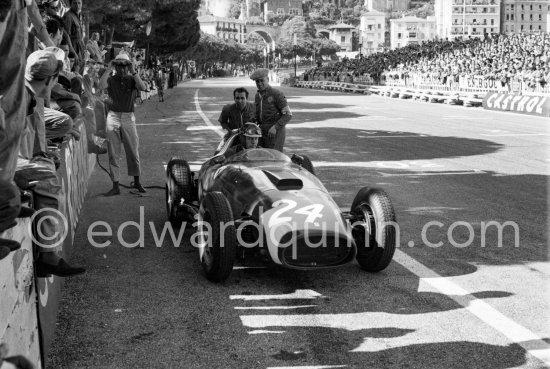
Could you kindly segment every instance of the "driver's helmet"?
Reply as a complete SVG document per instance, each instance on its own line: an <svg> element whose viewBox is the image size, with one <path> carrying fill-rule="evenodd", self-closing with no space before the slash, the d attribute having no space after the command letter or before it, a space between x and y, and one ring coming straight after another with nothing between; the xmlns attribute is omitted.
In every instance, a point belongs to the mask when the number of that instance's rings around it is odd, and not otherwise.
<svg viewBox="0 0 550 369"><path fill-rule="evenodd" d="M262 137L262 133L260 128L257 124L250 122L244 124L242 130L242 134L247 137L258 137L258 138Z"/></svg>

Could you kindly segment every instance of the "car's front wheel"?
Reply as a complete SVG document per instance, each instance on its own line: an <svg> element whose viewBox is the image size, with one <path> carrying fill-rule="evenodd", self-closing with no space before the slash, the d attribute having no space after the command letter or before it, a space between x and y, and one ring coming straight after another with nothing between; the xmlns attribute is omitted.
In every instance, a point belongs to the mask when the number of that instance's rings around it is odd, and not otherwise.
<svg viewBox="0 0 550 369"><path fill-rule="evenodd" d="M221 282L228 278L232 271L236 255L237 243L236 232L231 208L228 201L222 193L218 192L210 192L205 195L201 203L200 215L201 221L200 227L202 247L204 247L202 254L201 263L208 279L215 282Z"/></svg>
<svg viewBox="0 0 550 369"><path fill-rule="evenodd" d="M166 173L167 177L165 189L166 197L166 207L168 220L174 225L180 224L181 220L178 211L178 204L183 200L185 202L191 202L194 192L194 186L189 166L186 160L180 157L174 157L167 163Z"/></svg>
<svg viewBox="0 0 550 369"><path fill-rule="evenodd" d="M357 254L356 259L362 269L371 272L378 272L386 268L391 261L395 252L396 244L396 231L398 226L396 222L395 213L389 196L382 190L364 187L357 194L352 204L351 212L354 217L352 225L352 234L357 246Z"/></svg>

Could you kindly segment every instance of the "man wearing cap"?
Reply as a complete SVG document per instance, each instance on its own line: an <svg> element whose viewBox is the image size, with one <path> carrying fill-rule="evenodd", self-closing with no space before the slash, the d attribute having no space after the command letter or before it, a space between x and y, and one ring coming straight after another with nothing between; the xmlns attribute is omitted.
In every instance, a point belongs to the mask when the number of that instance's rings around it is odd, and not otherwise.
<svg viewBox="0 0 550 369"><path fill-rule="evenodd" d="M111 63L107 70L99 80L99 89L107 89L110 100L106 125L111 180L114 187L104 196L111 196L120 194L119 184L120 176L120 164L121 148L123 143L126 156L128 175L134 177L134 187L141 193L147 192L140 183L139 139L137 132L134 111L134 106L137 90L144 91L148 89L134 69L133 64L126 53L120 53ZM110 77L114 65L117 74Z"/></svg>
<svg viewBox="0 0 550 369"><path fill-rule="evenodd" d="M292 119L292 114L283 93L269 85L268 69L258 69L251 74L250 78L255 81L258 91L255 96L256 117L262 132L262 146L266 148L271 148L283 152L283 148L286 136L285 125Z"/></svg>
<svg viewBox="0 0 550 369"><path fill-rule="evenodd" d="M255 107L253 103L247 101L249 94L245 88L241 87L233 90L234 103L225 105L222 109L218 122L221 124L222 128L228 131L225 137L226 140L229 136L231 130L240 128L247 122L255 122Z"/></svg>
<svg viewBox="0 0 550 369"><path fill-rule="evenodd" d="M45 142L46 138L45 125L40 112L43 107L43 99L48 97L63 66L62 60L64 56L55 48L47 48L32 53L28 56L25 72L27 123L25 134L21 143L20 154L15 175L15 182L22 183L37 182L32 189L34 196L34 209L39 210L33 220L33 224L37 227L35 238L39 253L35 266L38 277L45 277L51 274L65 277L83 273L85 269L71 266L57 255L62 243L55 236L61 234L60 229L64 223L62 219L56 219L56 215L65 208L65 195L63 186L52 159L47 155Z"/></svg>

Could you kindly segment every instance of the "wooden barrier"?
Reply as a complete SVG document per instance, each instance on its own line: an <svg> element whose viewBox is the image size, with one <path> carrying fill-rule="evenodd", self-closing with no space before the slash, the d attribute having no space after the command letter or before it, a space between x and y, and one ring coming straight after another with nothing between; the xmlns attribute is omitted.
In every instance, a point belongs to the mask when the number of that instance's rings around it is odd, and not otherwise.
<svg viewBox="0 0 550 369"><path fill-rule="evenodd" d="M80 211L86 195L88 180L93 170L95 163L95 155L88 155L85 128L82 124L81 137L79 141L69 140L62 148L62 164L59 170L65 190L65 197L66 201L64 214L68 222L68 232L64 240L62 248L62 256L69 260L73 250L73 242ZM47 278L37 278L39 324L41 331L41 345L43 357L47 357L55 331L58 306L64 279L54 276Z"/></svg>
<svg viewBox="0 0 550 369"><path fill-rule="evenodd" d="M372 92L368 89L372 86L363 84L357 84L346 82L324 81L317 81L296 81L293 87L307 88L346 92L357 93L369 94Z"/></svg>
<svg viewBox="0 0 550 369"><path fill-rule="evenodd" d="M9 355L25 355L38 369L47 367L45 361L55 331L58 306L63 282L63 278L54 277L46 278L33 278L33 251L30 230L30 220L19 221L18 225L4 232L1 237L17 240L21 242L23 248L13 252L0 262L0 342L7 343L10 349ZM72 244L80 210L84 201L89 177L95 165L95 156L87 153L86 131L83 123L80 130L81 137L79 141L70 140L62 146L61 153L62 162L58 172L61 176L65 192L65 209L60 209L68 221L68 231L63 243L61 256L68 259L72 252Z"/></svg>
<svg viewBox="0 0 550 369"><path fill-rule="evenodd" d="M12 252L7 257L0 261L0 342L8 344L9 356L16 355L23 355L35 364L37 368L41 368L40 341L38 327L35 280L33 278L33 255L32 244L29 232L30 224L30 219L20 220L17 226L1 233L0 237L16 240L21 243L21 249Z"/></svg>

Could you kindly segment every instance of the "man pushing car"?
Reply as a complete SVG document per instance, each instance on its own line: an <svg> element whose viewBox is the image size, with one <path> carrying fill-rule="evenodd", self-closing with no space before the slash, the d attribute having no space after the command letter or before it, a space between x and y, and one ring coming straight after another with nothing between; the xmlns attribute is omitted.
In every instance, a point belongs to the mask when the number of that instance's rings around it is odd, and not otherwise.
<svg viewBox="0 0 550 369"><path fill-rule="evenodd" d="M282 92L270 86L268 74L270 72L266 69L258 69L251 74L250 78L255 81L258 91L255 96L256 118L262 132L262 139L260 143L264 148L270 148L283 152L283 148L286 136L285 126L292 119L292 114L288 105L286 98Z"/></svg>

